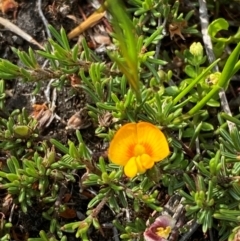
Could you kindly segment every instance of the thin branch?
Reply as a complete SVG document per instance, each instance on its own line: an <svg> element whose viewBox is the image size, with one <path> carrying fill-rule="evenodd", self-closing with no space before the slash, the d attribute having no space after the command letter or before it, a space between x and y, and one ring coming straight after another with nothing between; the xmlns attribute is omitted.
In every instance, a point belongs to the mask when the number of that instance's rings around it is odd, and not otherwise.
<svg viewBox="0 0 240 241"><path fill-rule="evenodd" d="M17 26L8 20L1 17L0 18L0 24L4 26L4 27L8 29L12 32L18 35L30 43L35 45L39 48L43 50L44 50L44 47L39 43L31 36L25 32Z"/></svg>
<svg viewBox="0 0 240 241"><path fill-rule="evenodd" d="M51 34L48 27L48 22L44 15L42 11L42 0L38 0L38 11L44 25L46 29L46 31L48 38L52 38Z"/></svg>
<svg viewBox="0 0 240 241"><path fill-rule="evenodd" d="M71 39L79 35L85 31L87 29L94 26L104 17L106 12L96 12L96 11L91 15L84 21L75 28L69 33L68 34L68 38Z"/></svg>
<svg viewBox="0 0 240 241"><path fill-rule="evenodd" d="M211 39L209 35L207 30L209 25L209 19L207 9L206 0L199 0L199 10L201 26L201 31L203 36L203 40L205 47L207 56L210 63L210 64L214 62L216 58L215 57L213 50ZM221 89L219 92L219 96L221 103L222 108L225 113L231 116L232 116L231 112L225 93L224 89ZM227 121L229 130L231 131L235 125L235 124L229 121ZM219 69L217 65L212 69L216 72L219 72Z"/></svg>
<svg viewBox="0 0 240 241"><path fill-rule="evenodd" d="M164 18L164 19L163 23L161 17L159 17L158 20L158 27L161 27L162 25L163 29L162 33L165 37L166 33L166 28L165 30L167 22L167 18ZM156 46L156 48L154 58L158 59L159 57L160 50L162 41L160 40L159 40Z"/></svg>

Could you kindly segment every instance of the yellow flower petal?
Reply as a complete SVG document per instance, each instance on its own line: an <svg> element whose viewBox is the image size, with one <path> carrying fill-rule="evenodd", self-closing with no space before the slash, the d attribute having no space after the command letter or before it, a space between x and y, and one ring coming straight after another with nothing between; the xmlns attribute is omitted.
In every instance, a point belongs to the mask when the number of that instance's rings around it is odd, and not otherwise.
<svg viewBox="0 0 240 241"><path fill-rule="evenodd" d="M138 171L137 165L136 162L136 158L134 157L132 158L128 161L124 167L124 171L125 175L131 178L137 175Z"/></svg>
<svg viewBox="0 0 240 241"><path fill-rule="evenodd" d="M144 154L146 151L144 146L140 144L136 144L134 148L134 154L133 152L134 156L138 156Z"/></svg>
<svg viewBox="0 0 240 241"><path fill-rule="evenodd" d="M128 162L130 158L134 156L133 151L134 153L134 146L136 145L137 141L137 133L136 129L137 125L136 123L130 123L123 126L118 130L113 139L110 143L110 146L108 152L108 156L111 161L116 164L124 166Z"/></svg>
<svg viewBox="0 0 240 241"><path fill-rule="evenodd" d="M143 167L146 169L149 169L153 167L154 163L153 159L147 154L142 154L144 155L141 155L140 159Z"/></svg>
<svg viewBox="0 0 240 241"><path fill-rule="evenodd" d="M146 154L148 154L153 160L155 162L162 160L168 156L170 152L169 150L169 146L165 136L162 131L152 124L145 122L139 122L137 125L137 136L138 144L142 144L145 148L146 150Z"/></svg>
<svg viewBox="0 0 240 241"><path fill-rule="evenodd" d="M138 155L135 159L138 170L138 173L142 173L141 174L145 172L146 170L146 168L144 168L142 162L141 161L141 157L139 156Z"/></svg>
<svg viewBox="0 0 240 241"><path fill-rule="evenodd" d="M165 228L161 227L157 228L156 234L160 237L166 239L168 238L172 230L170 226L168 226Z"/></svg>

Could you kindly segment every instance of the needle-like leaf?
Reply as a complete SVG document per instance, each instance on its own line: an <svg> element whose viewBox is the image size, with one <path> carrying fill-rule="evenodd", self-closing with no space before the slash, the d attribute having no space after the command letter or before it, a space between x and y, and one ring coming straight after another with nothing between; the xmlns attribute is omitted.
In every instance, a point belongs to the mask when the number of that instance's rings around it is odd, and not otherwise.
<svg viewBox="0 0 240 241"><path fill-rule="evenodd" d="M140 99L139 88L139 84L138 63L137 40L135 29L133 23L128 15L122 2L118 0L107 0L107 9L112 16L112 25L114 32L114 36L117 40L119 44L119 49L121 57L111 54L110 56L117 64L119 68L123 73L126 77L130 85Z"/></svg>

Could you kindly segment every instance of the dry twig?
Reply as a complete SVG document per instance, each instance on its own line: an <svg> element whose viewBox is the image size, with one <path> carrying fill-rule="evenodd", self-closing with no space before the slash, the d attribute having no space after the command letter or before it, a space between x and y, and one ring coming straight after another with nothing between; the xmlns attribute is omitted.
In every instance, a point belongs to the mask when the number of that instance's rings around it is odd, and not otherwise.
<svg viewBox="0 0 240 241"><path fill-rule="evenodd" d="M46 31L48 38L52 38L51 34L48 28L48 22L44 15L42 11L42 0L38 0L38 9L39 15L41 18L44 25L46 29Z"/></svg>
<svg viewBox="0 0 240 241"><path fill-rule="evenodd" d="M79 35L85 31L87 29L94 26L95 25L105 16L105 11L103 12L95 12L84 21L78 26L71 31L68 35L68 38L71 39Z"/></svg>
<svg viewBox="0 0 240 241"><path fill-rule="evenodd" d="M214 62L216 58L213 52L212 42L207 30L208 28L209 23L209 19L207 9L206 0L199 0L199 11L201 26L201 31L203 36L203 40L205 47L207 56L210 63L210 64ZM231 116L232 116L230 108L226 97L225 92L222 88L219 93L219 96L221 103L222 108L225 113ZM235 125L235 124L229 121L227 121L229 130L231 131ZM213 68L215 72L219 72L219 69L217 65Z"/></svg>
<svg viewBox="0 0 240 241"><path fill-rule="evenodd" d="M35 45L39 48L43 50L44 50L44 47L39 43L32 37L17 26L9 21L10 20L5 19L1 17L0 18L0 24L4 26L4 27L8 29L12 32L18 35L30 43Z"/></svg>

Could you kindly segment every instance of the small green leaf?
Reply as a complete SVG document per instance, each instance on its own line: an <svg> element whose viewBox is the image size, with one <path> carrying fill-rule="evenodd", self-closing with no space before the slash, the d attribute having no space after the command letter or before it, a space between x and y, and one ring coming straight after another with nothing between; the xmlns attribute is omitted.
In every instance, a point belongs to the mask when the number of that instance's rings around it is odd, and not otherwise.
<svg viewBox="0 0 240 241"><path fill-rule="evenodd" d="M27 137L30 133L31 132L28 126L20 125L16 125L18 126L14 126L13 129L14 134L19 137Z"/></svg>
<svg viewBox="0 0 240 241"><path fill-rule="evenodd" d="M11 182L12 182L19 179L19 176L16 174L12 173L8 173L6 176L7 179Z"/></svg>
<svg viewBox="0 0 240 241"><path fill-rule="evenodd" d="M214 130L214 128L212 124L205 122L203 122L202 125L201 130L206 131L210 131Z"/></svg>
<svg viewBox="0 0 240 241"><path fill-rule="evenodd" d="M63 43L62 37L59 33L52 25L48 25L48 27L50 31L53 36L61 46L64 46L64 41Z"/></svg>
<svg viewBox="0 0 240 241"><path fill-rule="evenodd" d="M208 106L215 107L220 107L220 105L219 101L212 99L210 99L207 103Z"/></svg>
<svg viewBox="0 0 240 241"><path fill-rule="evenodd" d="M50 142L57 148L64 153L67 154L69 153L69 149L65 146L56 140L54 139L50 139Z"/></svg>
<svg viewBox="0 0 240 241"><path fill-rule="evenodd" d="M63 47L68 51L70 51L69 39L68 41L68 39L65 31L64 28L61 28L60 32L62 40Z"/></svg>
<svg viewBox="0 0 240 241"><path fill-rule="evenodd" d="M187 65L184 70L184 71L188 76L192 78L196 78L197 76L196 70L195 70L193 66Z"/></svg>
<svg viewBox="0 0 240 241"><path fill-rule="evenodd" d="M231 38L232 37L226 38L216 38L216 35L219 31L224 30L228 30L229 25L228 21L227 21L223 18L219 18L215 20L210 23L208 28L208 32L210 36L213 40L215 42L223 42L227 43Z"/></svg>

